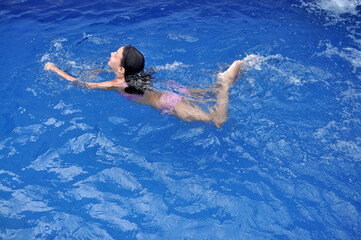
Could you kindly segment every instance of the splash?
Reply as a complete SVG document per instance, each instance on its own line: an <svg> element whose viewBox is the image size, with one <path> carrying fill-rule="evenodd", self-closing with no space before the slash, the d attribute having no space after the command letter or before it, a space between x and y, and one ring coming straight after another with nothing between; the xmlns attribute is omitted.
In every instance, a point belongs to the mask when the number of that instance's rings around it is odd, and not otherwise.
<svg viewBox="0 0 361 240"><path fill-rule="evenodd" d="M184 34L168 34L168 38L172 40L182 41L183 40L187 42L194 43L192 42L197 42L199 39L193 36Z"/></svg>
<svg viewBox="0 0 361 240"><path fill-rule="evenodd" d="M170 64L168 63L164 65L157 66L156 65L155 70L164 70L173 71L179 68L186 67L189 65L186 65L181 62L174 61L174 63Z"/></svg>
<svg viewBox="0 0 361 240"><path fill-rule="evenodd" d="M350 14L355 15L358 13L357 9L356 9L358 5L361 5L361 1L357 0L324 0L317 3L316 3L319 7L320 8L324 10L338 15L343 14L349 13Z"/></svg>
<svg viewBox="0 0 361 240"><path fill-rule="evenodd" d="M357 70L361 68L361 51L355 48L347 47L340 49L339 49L328 42L324 43L320 43L320 45L325 45L326 49L322 52L316 55L323 56L325 56L330 58L335 55L336 56L338 56L346 61L347 61L354 67L353 71L355 74Z"/></svg>
<svg viewBox="0 0 361 240"><path fill-rule="evenodd" d="M305 6L308 11L314 12L323 11L327 12L330 16L338 18L340 15L345 14L357 15L358 13L357 7L361 5L361 0L322 0L320 1L310 2L306 2L302 1L301 4L304 8Z"/></svg>
<svg viewBox="0 0 361 240"><path fill-rule="evenodd" d="M246 70L257 70L255 71L250 71L247 75L247 79L253 82L251 75L256 74L257 76L257 71L268 76L267 80L268 79L272 82L282 82L286 85L292 85L299 86L304 85L310 82L322 82L326 83L329 78L334 77L329 73L324 71L314 66L308 66L301 63L293 59L283 56L280 54L274 54L276 55L262 56L257 56L255 59L254 64Z"/></svg>

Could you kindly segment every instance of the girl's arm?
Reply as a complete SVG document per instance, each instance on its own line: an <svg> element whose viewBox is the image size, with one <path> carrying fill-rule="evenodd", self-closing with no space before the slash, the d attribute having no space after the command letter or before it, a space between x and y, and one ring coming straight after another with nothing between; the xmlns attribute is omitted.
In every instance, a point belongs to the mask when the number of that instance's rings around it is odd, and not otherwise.
<svg viewBox="0 0 361 240"><path fill-rule="evenodd" d="M119 91L124 89L124 86L117 81L115 80L103 82L96 83L92 82L85 82L78 79L68 74L62 70L57 67L56 67L54 63L49 62L47 63L46 63L44 68L45 70L49 70L55 72L59 75L67 80L72 82L81 87L84 87L90 89L112 90L116 90Z"/></svg>
<svg viewBox="0 0 361 240"><path fill-rule="evenodd" d="M57 73L59 75L69 81L74 81L78 80L76 78L71 76L57 67L56 67L54 63L48 62L47 62L44 67L44 70L50 70Z"/></svg>

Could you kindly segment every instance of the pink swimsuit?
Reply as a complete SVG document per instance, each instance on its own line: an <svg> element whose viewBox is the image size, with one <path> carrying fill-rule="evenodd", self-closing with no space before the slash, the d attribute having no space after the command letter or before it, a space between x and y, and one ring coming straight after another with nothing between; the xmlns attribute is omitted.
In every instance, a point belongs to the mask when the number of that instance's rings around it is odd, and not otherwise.
<svg viewBox="0 0 361 240"><path fill-rule="evenodd" d="M172 81L167 82L170 83L175 90L180 93L179 94L171 91L166 91L162 92L162 94L160 98L160 106L159 110L164 114L172 114L174 113L174 109L179 102L183 100L184 97L180 94L185 94L189 94L189 91L185 87L178 84ZM144 95L132 94L118 92L119 94L132 101L135 101L143 96ZM125 82L121 81L122 85L125 87L129 86L125 83Z"/></svg>
<svg viewBox="0 0 361 240"><path fill-rule="evenodd" d="M181 85L173 81L169 81L167 82L175 91L176 92L168 91L164 91L160 99L160 109L162 113L167 114L172 114L174 113L174 109L178 103L184 99L184 95L189 95L190 93L188 89Z"/></svg>
<svg viewBox="0 0 361 240"><path fill-rule="evenodd" d="M118 93L129 100L133 101L137 101L136 100L141 98L143 95L135 94L124 93L118 92Z"/></svg>
<svg viewBox="0 0 361 240"><path fill-rule="evenodd" d="M160 98L160 108L159 110L164 114L170 114L174 113L174 109L179 102L184 98L176 93L168 91L164 91L166 92L163 92L161 97Z"/></svg>

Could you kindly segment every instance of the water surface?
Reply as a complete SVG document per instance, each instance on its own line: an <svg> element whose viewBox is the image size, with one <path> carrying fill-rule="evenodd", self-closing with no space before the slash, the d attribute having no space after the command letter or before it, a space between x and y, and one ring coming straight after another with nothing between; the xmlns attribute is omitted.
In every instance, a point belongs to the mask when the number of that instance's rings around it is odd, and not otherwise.
<svg viewBox="0 0 361 240"><path fill-rule="evenodd" d="M99 1L70 3L62 1L3 1L0 5L0 100L0 238L6 239L360 239L360 171L361 149L360 127L361 65L360 2L344 0L300 1L196 1L169 1L165 3L145 0L132 3L119 3L115 1ZM42 69L45 63L51 61L74 76L95 68L105 68L111 51L128 44L136 46L146 57L146 67L158 67L156 86L162 89L165 81L173 80L189 87L208 87L215 79L215 73L223 66L252 53L260 56L261 62L248 71L231 89L228 121L220 130L203 123L188 123L126 100L114 92L92 91L78 88ZM103 81L113 78L108 74L101 74L92 81Z"/></svg>

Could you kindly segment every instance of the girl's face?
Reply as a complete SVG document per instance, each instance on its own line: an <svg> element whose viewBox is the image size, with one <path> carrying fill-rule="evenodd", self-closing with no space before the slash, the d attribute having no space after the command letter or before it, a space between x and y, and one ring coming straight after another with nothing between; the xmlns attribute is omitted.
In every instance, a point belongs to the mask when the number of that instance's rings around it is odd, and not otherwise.
<svg viewBox="0 0 361 240"><path fill-rule="evenodd" d="M112 52L108 64L113 70L114 72L118 72L121 67L120 64L122 60L123 54L123 48L125 47L120 47L116 52Z"/></svg>

